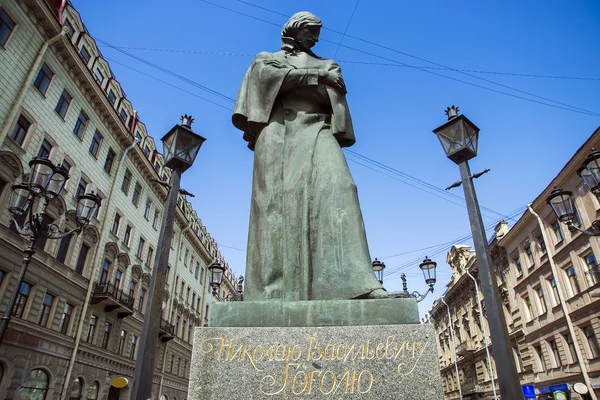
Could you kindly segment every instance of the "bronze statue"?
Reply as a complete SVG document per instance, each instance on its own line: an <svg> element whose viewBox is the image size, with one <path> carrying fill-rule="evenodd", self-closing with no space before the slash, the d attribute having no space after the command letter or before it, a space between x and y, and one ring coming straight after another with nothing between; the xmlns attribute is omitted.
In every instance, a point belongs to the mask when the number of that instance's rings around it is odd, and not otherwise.
<svg viewBox="0 0 600 400"><path fill-rule="evenodd" d="M387 293L373 274L356 188L341 147L351 146L355 141L351 118L346 101L346 88L339 65L332 60L320 58L310 50L318 41L322 22L310 12L301 12L292 16L282 29L282 48L276 53L262 52L257 55L245 76L238 94L232 119L234 126L244 132L243 137L254 152L254 165L246 273L245 300L316 300L387 297Z"/></svg>

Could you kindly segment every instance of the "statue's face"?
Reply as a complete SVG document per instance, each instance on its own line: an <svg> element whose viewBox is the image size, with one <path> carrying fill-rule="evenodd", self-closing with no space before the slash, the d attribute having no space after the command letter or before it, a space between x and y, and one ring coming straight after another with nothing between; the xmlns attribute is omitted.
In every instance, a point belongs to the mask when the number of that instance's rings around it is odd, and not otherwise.
<svg viewBox="0 0 600 400"><path fill-rule="evenodd" d="M306 50L311 49L319 40L320 31L321 27L319 26L306 26L301 29L296 35L296 41L302 45Z"/></svg>

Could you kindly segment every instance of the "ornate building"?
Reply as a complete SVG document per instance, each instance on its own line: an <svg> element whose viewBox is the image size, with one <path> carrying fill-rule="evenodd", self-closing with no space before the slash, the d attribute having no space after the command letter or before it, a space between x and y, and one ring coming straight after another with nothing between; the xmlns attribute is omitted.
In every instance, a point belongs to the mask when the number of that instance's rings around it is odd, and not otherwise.
<svg viewBox="0 0 600 400"><path fill-rule="evenodd" d="M133 373L147 297L147 291L168 190L155 181L168 181L171 176L155 143L74 8L64 0L2 0L0 5L0 204L7 205L12 187L29 170L28 161L39 155L68 168L70 177L62 194L48 206L47 217L63 230L75 226L72 210L80 193L94 191L102 197L102 206L83 233L62 239L35 242L36 252L19 293L10 324L0 350L0 398L83 399L127 398ZM189 202L180 194L169 262L168 295L163 304L159 354L154 379L155 399L186 399L194 327L209 323L207 318L212 298L208 284L207 266L216 258L225 264L217 247ZM0 211L0 309L5 309L14 290L26 242L16 233L5 205ZM230 271L231 286L238 284Z"/></svg>

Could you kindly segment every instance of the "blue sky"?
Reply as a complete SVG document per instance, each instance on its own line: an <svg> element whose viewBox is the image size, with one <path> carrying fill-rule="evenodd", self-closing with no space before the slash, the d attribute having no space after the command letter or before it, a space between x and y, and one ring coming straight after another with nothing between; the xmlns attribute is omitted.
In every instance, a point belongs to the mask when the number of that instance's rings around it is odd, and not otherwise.
<svg viewBox="0 0 600 400"><path fill-rule="evenodd" d="M283 2L272 0L251 0L255 7L239 0L176 0L170 1L114 0L94 1L72 0L92 36L189 79L199 85L186 83L103 44L100 48L152 136L158 140L184 112L195 116L194 130L207 138L193 167L182 177L182 186L197 196L190 200L236 274L244 274L253 156L230 121L230 111L244 72L258 51L278 51L280 30L289 15L306 9L323 19L322 39L314 49L319 56L338 59L344 75L358 143L346 153L358 189L372 257L383 259L387 266L384 284L388 290L401 290L400 272L406 272L410 290L427 290L417 264L427 254L439 263L436 293L419 304L422 315L444 290L451 272L444 258L452 242L471 233L464 203L461 187L442 194L397 174L406 174L441 189L459 179L459 169L446 158L432 130L445 122L444 108L455 103L481 129L479 155L470 162L473 173L488 168L492 171L475 181L481 206L493 211L483 211L486 226L523 209L532 201L600 124L600 4L594 1L412 2L336 0ZM370 161L359 161L362 155L394 169L385 171ZM144 75L149 75L188 91L180 90ZM201 90L200 84L224 96ZM541 75L588 79L546 78ZM574 112L573 107L593 112Z"/></svg>

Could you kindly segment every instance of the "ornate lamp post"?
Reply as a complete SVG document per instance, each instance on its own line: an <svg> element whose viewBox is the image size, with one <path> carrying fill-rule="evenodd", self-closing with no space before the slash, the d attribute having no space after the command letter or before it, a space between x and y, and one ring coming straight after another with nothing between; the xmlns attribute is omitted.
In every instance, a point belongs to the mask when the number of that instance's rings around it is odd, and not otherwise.
<svg viewBox="0 0 600 400"><path fill-rule="evenodd" d="M9 204L9 211L13 217L12 221L15 225L17 232L23 237L29 239L29 245L24 251L21 269L14 289L4 314L0 321L0 346L2 342L14 308L19 291L31 260L35 253L34 244L40 238L59 239L74 233L79 234L89 223L92 217L96 212L101 202L99 197L92 192L79 196L76 212L76 228L61 233L59 227L55 224L46 222L46 210L49 204L59 196L69 176L66 170L60 166L52 164L48 159L35 157L29 163L31 169L28 182L12 186L12 192ZM16 220L20 218L23 222L21 227Z"/></svg>
<svg viewBox="0 0 600 400"><path fill-rule="evenodd" d="M582 229L575 223L577 222L575 209L573 205L573 193L570 191L566 191L556 187L547 198L547 202L551 207L557 217L558 220L568 226L569 231L579 231L590 236L600 236L600 220L595 220L589 229ZM579 175L583 177L583 171ZM589 185L584 177L584 181ZM597 189L600 187L596 186L594 187ZM589 189L593 191L592 188Z"/></svg>
<svg viewBox="0 0 600 400"><path fill-rule="evenodd" d="M375 274L380 283L383 284L383 272L385 268L386 267L384 263L375 258L375 259L372 263L372 267Z"/></svg>
<svg viewBox="0 0 600 400"><path fill-rule="evenodd" d="M179 193L181 174L192 166L201 146L206 139L191 130L193 118L187 115L182 115L182 124L177 124L162 138L164 150L165 168L172 168L170 187L162 221L150 285L148 289L148 297L140 343L140 352L137 357L130 400L145 400L151 398L155 365L155 361L162 310L162 304L165 293L164 289L168 279L168 261L173 233L173 227L176 214L177 197Z"/></svg>
<svg viewBox="0 0 600 400"><path fill-rule="evenodd" d="M409 293L407 286L407 280L405 274L401 274L401 278L403 282L403 290L400 294L394 297L407 298L411 297L414 298L419 302L425 298L429 292L433 293L436 280L436 271L437 263L433 261L426 257L419 267L422 271L424 275L425 281L429 286L429 289L423 294L418 293L420 292L414 291L413 293Z"/></svg>
<svg viewBox="0 0 600 400"><path fill-rule="evenodd" d="M479 128L463 115L458 115L458 108L454 106L447 108L448 121L433 131L437 136L444 150L447 157L459 166L473 238L481 279L482 289L486 306L489 310L488 318L492 339L492 348L497 368L501 397L505 399L523 399L523 394L515 365L501 303L500 295L495 278L492 273L492 262L484 227L473 183L468 161L477 155Z"/></svg>

